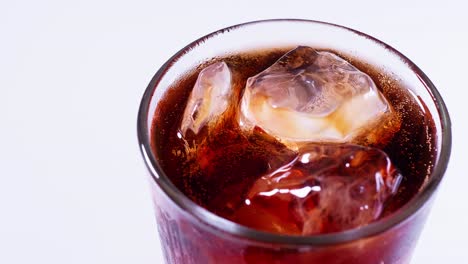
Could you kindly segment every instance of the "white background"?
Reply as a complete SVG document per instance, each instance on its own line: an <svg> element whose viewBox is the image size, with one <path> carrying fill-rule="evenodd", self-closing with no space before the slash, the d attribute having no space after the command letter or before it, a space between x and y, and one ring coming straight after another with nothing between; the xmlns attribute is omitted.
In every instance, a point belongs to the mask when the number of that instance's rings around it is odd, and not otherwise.
<svg viewBox="0 0 468 264"><path fill-rule="evenodd" d="M269 18L299 18L319 20L345 25L372 35L398 49L422 68L439 89L448 106L453 122L453 151L449 168L413 258L413 264L442 263L468 263L468 179L465 171L468 165L464 152L468 145L467 108L468 18L466 1L344 1L340 3L329 1L237 1L146 1L91 0L77 1L0 1L0 263L158 263L162 261L144 165L137 147L136 118L140 99L147 84L157 70L171 55L196 38L226 26L248 21Z"/></svg>

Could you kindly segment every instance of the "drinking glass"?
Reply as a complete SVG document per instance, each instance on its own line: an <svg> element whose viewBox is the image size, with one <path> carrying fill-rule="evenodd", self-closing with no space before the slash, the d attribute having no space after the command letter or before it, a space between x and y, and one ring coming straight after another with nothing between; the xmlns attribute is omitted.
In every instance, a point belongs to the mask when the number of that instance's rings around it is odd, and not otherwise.
<svg viewBox="0 0 468 264"><path fill-rule="evenodd" d="M431 207L437 189L444 175L450 155L451 143L451 132L449 116L441 96L427 76L412 62L399 52L388 45L370 36L349 28L317 21L277 19L253 22L237 25L217 31L201 38L188 45L171 57L158 71L148 86L142 99L138 116L138 133L140 149L150 176L150 182L164 258L167 263L224 263L279 263L376 264L409 263L414 248ZM202 63L214 58L251 50L297 46L300 45L309 46L320 49L330 49L367 63L380 70L400 79L415 97L423 102L434 121L436 132L434 162L430 176L411 200L396 212L366 226L341 232L308 236L296 236L270 233L252 229L224 219L197 205L174 186L159 164L160 156L151 146L159 142L151 142L151 132L153 120L159 113L156 109L169 87L191 70Z"/></svg>

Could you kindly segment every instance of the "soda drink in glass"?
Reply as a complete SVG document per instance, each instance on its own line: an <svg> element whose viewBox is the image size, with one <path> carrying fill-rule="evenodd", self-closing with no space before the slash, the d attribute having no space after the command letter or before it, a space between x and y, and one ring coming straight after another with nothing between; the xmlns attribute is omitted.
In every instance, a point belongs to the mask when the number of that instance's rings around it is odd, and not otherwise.
<svg viewBox="0 0 468 264"><path fill-rule="evenodd" d="M368 35L345 27L316 21L279 19L252 22L234 26L214 32L191 43L170 58L158 71L150 83L142 99L138 119L138 133L140 148L150 176L150 182L164 258L167 263L353 263L368 264L410 263L412 253L431 207L438 186L444 175L450 155L451 141L450 119L442 98L427 76L411 61L393 48ZM395 103L400 117L399 131L384 150L401 170L402 179L397 193L377 220L358 227L313 234L299 234L264 227L276 221L261 209L248 211L240 218L235 214L230 218L226 212L232 209L225 200L245 195L245 187L230 187L242 185L242 180L235 181L228 180L237 174L249 177L248 173L236 173L236 166L256 169L264 165L258 165L255 155L236 159L228 157L232 151L227 143L221 142L214 157L206 162L209 169L222 160L225 164L217 178L205 180L204 186L199 185L197 179L185 181L179 173L178 157L183 156L180 151L166 151L173 139L182 138L180 127L181 114L199 72L208 65L224 59L251 77L265 69L279 58L279 53L298 46L305 46L324 51L331 51L343 57L371 76L390 101ZM245 56L237 60L236 54L265 54L261 51L269 51L273 55ZM235 151L242 151L244 147L240 144L234 147ZM276 155L274 148L266 157ZM218 180L225 175L226 181Z"/></svg>

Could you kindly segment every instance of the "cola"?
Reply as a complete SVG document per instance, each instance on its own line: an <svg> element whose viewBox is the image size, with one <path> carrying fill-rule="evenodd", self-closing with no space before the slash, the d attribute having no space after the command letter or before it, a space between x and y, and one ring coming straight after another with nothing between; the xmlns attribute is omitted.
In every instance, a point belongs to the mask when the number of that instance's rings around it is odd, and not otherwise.
<svg viewBox="0 0 468 264"><path fill-rule="evenodd" d="M360 120L369 124L345 130L321 130L327 132L310 135L296 128L284 133L278 132L278 126L268 118L253 120L248 106L250 102L246 97L252 87L265 79L261 74L276 72L270 68L295 49L290 47L240 53L204 62L173 84L157 107L152 129L152 148L159 158L158 163L174 185L194 202L221 217L251 228L286 235L312 235L339 232L362 227L396 212L416 195L430 174L434 161L436 131L433 119L422 103L417 101L404 84L362 61L351 58L332 50L317 49L313 51L338 57L352 65L352 71L358 70L366 74L374 83L378 93L374 98L382 97L381 101L373 101L371 105L379 105L382 113L378 118L371 115ZM194 87L220 87L208 93L209 88L199 90L202 95L211 98L208 104L219 103L213 108L205 106L200 98L193 95ZM297 111L311 106L277 102L279 106ZM325 115L317 109L315 116L307 116L308 120ZM199 258L209 258L212 253L192 252L186 254L206 254ZM260 254L259 263L271 257ZM341 119L335 119L337 128ZM340 113L348 115L349 109ZM356 119L363 115L354 113ZM257 263L254 259L246 263ZM194 243L188 241L178 243Z"/></svg>
<svg viewBox="0 0 468 264"><path fill-rule="evenodd" d="M260 176L270 173L291 160L295 155L294 151L287 147L259 127L251 133L245 133L236 123L238 113L225 104L223 120L217 123L214 131L204 131L199 124L196 131L202 133L194 133L181 126L184 110L188 109L186 104L199 73L207 65L200 65L197 70L188 75L185 80L174 85L160 105L162 120L154 120L154 124L164 124L164 128L160 126L154 128L153 142L160 142L153 147L164 158L160 161L162 167L175 185L189 197L210 211L229 219L235 218L234 212L240 205L248 190ZM432 118L425 113L407 90L396 82L390 82L380 73L358 61L354 61L354 65L371 76L401 120L401 125L396 133L392 126L373 142L364 142L369 147L377 147L389 156L394 165L400 170L403 176L397 194L386 203L383 215L388 214L400 207L416 193L430 170L434 144L426 144L433 140L434 127ZM240 54L216 60L231 67L233 88L228 102L231 106L240 104L240 99L249 77L256 75L271 65L290 50L258 51L254 53ZM198 148L193 151L186 151L191 148ZM222 193L214 191L222 189ZM210 62L211 66L216 62Z"/></svg>

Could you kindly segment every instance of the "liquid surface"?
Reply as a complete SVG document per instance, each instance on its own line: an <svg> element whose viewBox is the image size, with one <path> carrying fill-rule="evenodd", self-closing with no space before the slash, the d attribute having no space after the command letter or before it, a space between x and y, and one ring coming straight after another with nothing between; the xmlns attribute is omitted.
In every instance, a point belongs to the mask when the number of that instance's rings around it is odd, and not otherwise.
<svg viewBox="0 0 468 264"><path fill-rule="evenodd" d="M258 74L270 66L289 50L280 49L240 54L207 62L185 76L169 90L157 108L152 129L152 145L162 168L177 188L200 205L223 217L252 227L274 232L296 233L298 225L304 225L291 220L279 221L287 230L277 230L265 227L265 223L277 221L267 213L272 206L263 206L258 208L270 208L266 211L253 211L245 210L246 198L251 197L252 188L258 185L259 177L277 169L298 155L281 143L261 130L256 130L245 136L236 125L237 113L228 107L225 114L230 117L218 122L215 132L209 132L197 126L198 135L190 131L182 137L180 127L188 99L197 79L199 72L207 66L223 60L231 69L232 84L235 92L230 100L239 102L248 78ZM388 155L395 166L400 170L402 177L396 193L383 205L381 216L388 215L401 207L415 195L431 172L434 153L433 135L435 130L431 117L427 116L414 97L398 81L359 61L347 58L353 65L370 76L401 119L400 130L388 138L383 137L378 140L362 140L360 144L378 148ZM342 230L332 227L318 232L333 232ZM290 205L280 215L291 215ZM254 223L241 219L261 219ZM282 210L280 205L272 210Z"/></svg>

